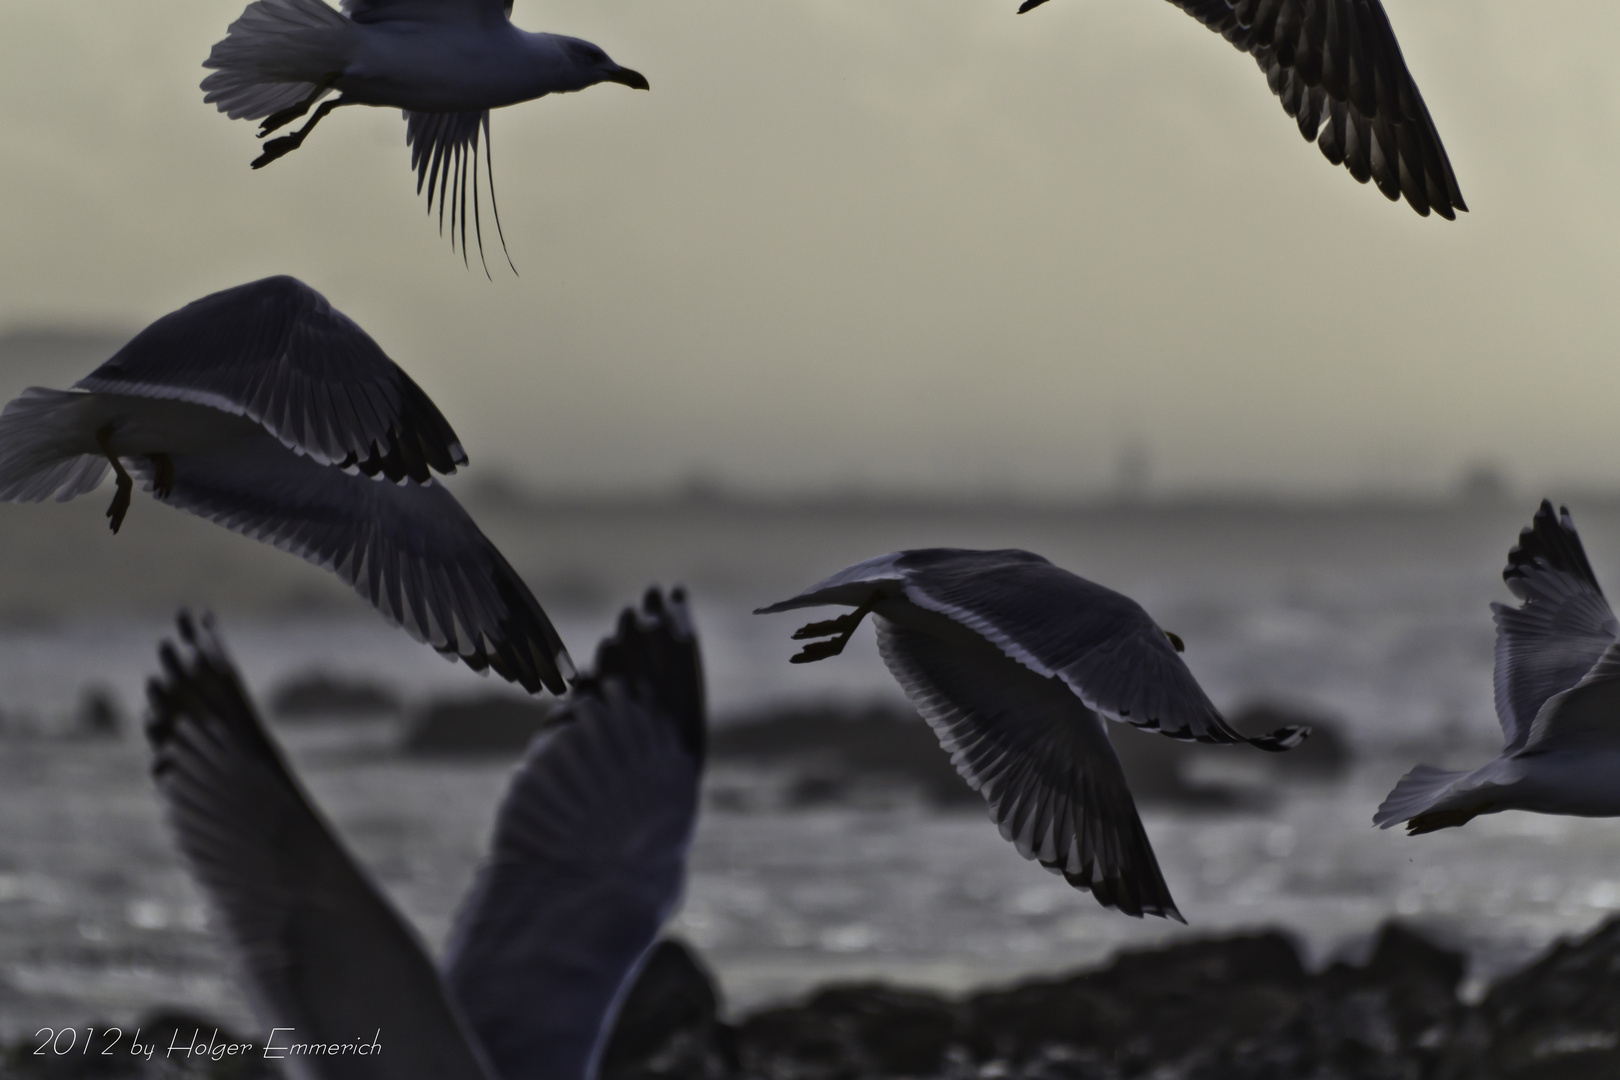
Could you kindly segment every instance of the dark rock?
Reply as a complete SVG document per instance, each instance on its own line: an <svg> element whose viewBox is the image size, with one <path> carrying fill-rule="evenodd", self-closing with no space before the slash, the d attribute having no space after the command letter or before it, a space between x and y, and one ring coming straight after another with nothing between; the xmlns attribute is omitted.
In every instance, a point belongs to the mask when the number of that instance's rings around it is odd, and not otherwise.
<svg viewBox="0 0 1620 1080"><path fill-rule="evenodd" d="M874 984L832 987L817 993L806 1005L765 1010L745 1020L738 1030L739 1059L745 1076L840 1080L897 1076L920 1077L938 1074L951 1047L959 1041L964 1026L962 1009L931 994Z"/></svg>
<svg viewBox="0 0 1620 1080"><path fill-rule="evenodd" d="M712 977L688 948L676 940L663 939L654 946L621 1009L599 1070L599 1080L630 1080L653 1077L674 1080L714 1080L735 1075L738 1070L735 1031L720 1020L720 1000Z"/></svg>
<svg viewBox="0 0 1620 1080"><path fill-rule="evenodd" d="M1508 1080L1611 1080L1620 1076L1620 917L1613 917L1582 941L1558 943L1549 954L1524 970L1495 983L1477 1010L1477 1021L1448 1059L1449 1075Z"/></svg>
<svg viewBox="0 0 1620 1080"><path fill-rule="evenodd" d="M270 696L270 706L274 715L286 719L296 719L314 716L334 716L351 717L397 715L401 707L400 699L392 690L371 681L351 679L322 672L312 672L286 680Z"/></svg>
<svg viewBox="0 0 1620 1080"><path fill-rule="evenodd" d="M496 694L476 698L433 702L417 713L412 722L403 747L407 753L426 755L478 754L483 755L518 755L545 726L551 714L550 707L537 701Z"/></svg>
<svg viewBox="0 0 1620 1080"><path fill-rule="evenodd" d="M78 735L96 738L119 737L123 727L123 714L116 698L109 690L101 687L91 687L82 692L73 720L73 732Z"/></svg>
<svg viewBox="0 0 1620 1080"><path fill-rule="evenodd" d="M790 764L799 774L797 791L790 788L788 802L803 805L835 800L854 788L851 780L914 786L935 805L982 806L982 799L961 778L930 728L911 710L883 702L853 709L834 706L786 708L766 712L713 730L709 745L712 758Z"/></svg>

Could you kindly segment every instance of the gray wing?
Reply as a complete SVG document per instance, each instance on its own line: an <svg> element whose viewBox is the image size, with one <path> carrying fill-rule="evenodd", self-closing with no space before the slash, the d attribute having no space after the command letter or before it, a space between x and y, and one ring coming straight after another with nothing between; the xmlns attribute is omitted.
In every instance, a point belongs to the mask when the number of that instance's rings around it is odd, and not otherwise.
<svg viewBox="0 0 1620 1080"><path fill-rule="evenodd" d="M1358 182L1372 181L1391 202L1402 197L1423 217L1432 211L1449 220L1467 209L1439 135L1405 62L1390 22L1379 0L1172 0L1177 6L1254 58L1305 140L1314 140L1330 163L1344 165ZM1019 10L1026 11L1045 0L1027 0Z"/></svg>
<svg viewBox="0 0 1620 1080"><path fill-rule="evenodd" d="M200 636L182 615L180 649L166 642L161 650L162 674L149 683L150 716L146 732L153 751L153 774L176 838L240 964L249 997L275 1043L381 1043L380 1054L328 1056L290 1055L284 1060L299 1076L333 1080L489 1080L489 1073L421 943L340 843L270 742L232 664L207 627Z"/></svg>
<svg viewBox="0 0 1620 1080"><path fill-rule="evenodd" d="M458 919L447 959L447 980L501 1076L529 1080L573 1080L593 1076L614 1017L640 963L678 899L695 816L704 749L704 711L697 648L678 592L669 606L651 592L640 616L627 610L614 637L602 643L594 675L578 680L556 724L538 737L515 777L497 818L493 851Z"/></svg>
<svg viewBox="0 0 1620 1080"><path fill-rule="evenodd" d="M901 553L894 565L904 578L904 596L920 608L942 614L981 636L1037 674L1061 679L1089 708L1115 719L1179 739L1215 743L1246 742L1266 750L1286 750L1302 741L1309 729L1290 726L1260 737L1246 737L1229 726L1188 670L1168 636L1134 600L1059 568L1030 552L929 549Z"/></svg>
<svg viewBox="0 0 1620 1080"><path fill-rule="evenodd" d="M407 143L411 150L411 166L418 176L418 195L426 184L429 214L438 196L439 226L442 234L448 209L452 247L456 246L458 233L465 263L468 259L467 212L469 191L472 198L474 235L486 277L488 270L483 251L479 186L479 152L480 134L484 143L485 174L491 197L493 219L507 262L512 266L500 225L494 185L488 110L473 112L426 113L404 111L407 126Z"/></svg>
<svg viewBox="0 0 1620 1080"><path fill-rule="evenodd" d="M173 490L164 502L290 552L336 573L391 621L444 654L458 657L475 670L489 669L535 694L544 688L561 695L574 669L560 637L524 582L446 489L438 484L392 484L347 473L286 450L269 435L256 435L229 447L202 455L172 454ZM147 459L128 459L151 490L157 467Z"/></svg>
<svg viewBox="0 0 1620 1080"><path fill-rule="evenodd" d="M1545 500L1509 555L1503 576L1510 590L1523 602L1516 609L1495 602L1491 604L1497 627L1494 676L1495 705L1509 752L1524 747L1538 713L1551 697L1571 688L1583 679L1620 635L1620 624L1603 596L1567 509L1555 515L1552 504Z"/></svg>
<svg viewBox="0 0 1620 1080"><path fill-rule="evenodd" d="M356 468L369 475L426 482L434 471L449 473L468 461L452 428L431 400L358 325L334 309L322 295L292 277L276 276L211 294L155 321L77 385L78 389L184 400L254 419L286 445L323 463Z"/></svg>
<svg viewBox="0 0 1620 1080"><path fill-rule="evenodd" d="M420 21L471 21L490 22L496 19L508 20L513 6L512 0L342 0L341 7L344 13L359 24L397 20Z"/></svg>
<svg viewBox="0 0 1620 1080"><path fill-rule="evenodd" d="M968 636L948 640L880 617L876 621L881 655L972 787L983 795L1001 832L1022 855L1063 876L1071 885L1091 891L1100 904L1134 916L1153 914L1184 922L1170 895L1101 719L1076 698L1061 680L1039 676L984 640Z"/></svg>

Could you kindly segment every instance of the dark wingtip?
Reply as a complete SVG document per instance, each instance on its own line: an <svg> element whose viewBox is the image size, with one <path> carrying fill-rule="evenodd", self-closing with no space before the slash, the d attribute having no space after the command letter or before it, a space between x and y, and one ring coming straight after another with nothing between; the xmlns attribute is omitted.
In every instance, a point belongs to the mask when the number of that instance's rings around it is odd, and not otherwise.
<svg viewBox="0 0 1620 1080"><path fill-rule="evenodd" d="M1018 9L1018 14L1024 14L1046 2L1046 0L1025 0Z"/></svg>
<svg viewBox="0 0 1620 1080"><path fill-rule="evenodd" d="M1283 752L1296 748L1308 738L1312 730L1308 725L1293 724L1279 728L1265 735L1253 737L1247 740L1253 747L1270 752Z"/></svg>
<svg viewBox="0 0 1620 1080"><path fill-rule="evenodd" d="M1539 565L1579 577L1601 595L1601 591L1567 507L1560 506L1556 512L1550 500L1543 499L1529 526L1521 530L1518 542L1509 552L1507 565L1503 571L1503 579L1518 596L1517 582L1526 576L1526 570Z"/></svg>

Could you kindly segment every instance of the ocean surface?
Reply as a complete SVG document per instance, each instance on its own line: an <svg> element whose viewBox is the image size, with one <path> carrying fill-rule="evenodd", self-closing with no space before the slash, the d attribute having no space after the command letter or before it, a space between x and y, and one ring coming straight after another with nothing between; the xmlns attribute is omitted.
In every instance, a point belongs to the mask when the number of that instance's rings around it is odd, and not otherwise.
<svg viewBox="0 0 1620 1080"><path fill-rule="evenodd" d="M1265 925L1287 929L1314 963L1356 954L1383 920L1401 918L1472 956L1471 988L1531 958L1559 936L1581 933L1620 908L1620 823L1505 814L1420 839L1372 829L1371 812L1393 782L1417 760L1452 766L1485 760L1500 741L1491 701L1492 599L1508 600L1499 571L1535 500L1424 505L1280 506L948 507L857 501L775 506L699 498L661 503L534 502L494 489L459 489L480 522L530 581L582 663L621 605L652 581L690 586L705 651L716 723L734 723L767 706L799 702L861 703L899 698L864 628L843 658L791 667L793 617L748 614L857 559L906 546L1022 546L1133 596L1186 641L1189 665L1224 708L1265 700L1333 717L1356 755L1347 778L1279 785L1266 809L1218 811L1146 807L1143 818L1188 926L1122 917L1019 858L979 811L938 811L909 796L795 810L748 793L770 779L734 763L711 768L685 907L671 929L701 950L734 1012L797 996L828 980L876 979L957 990L1100 962L1118 949ZM410 704L501 690L407 639L320 571L140 498L120 536L107 535L99 501L0 509L0 1035L13 1040L43 1027L127 1022L157 1005L184 1005L255 1032L199 896L176 856L151 789L139 724L142 685L177 602L211 610L260 698L291 677L318 671L388 683ZM311 792L392 898L437 949L484 846L510 761L417 759L401 753L396 721L277 722L275 729ZM1620 582L1620 503L1590 501L1574 509L1600 580ZM92 689L113 701L125 720L120 738L83 735L74 717ZM1247 751L1236 748L1214 770L1254 781Z"/></svg>

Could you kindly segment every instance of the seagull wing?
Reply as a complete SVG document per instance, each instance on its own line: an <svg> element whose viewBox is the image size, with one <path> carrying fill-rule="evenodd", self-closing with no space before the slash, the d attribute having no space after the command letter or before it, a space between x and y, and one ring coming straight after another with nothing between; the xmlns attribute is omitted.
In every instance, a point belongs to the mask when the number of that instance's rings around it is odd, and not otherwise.
<svg viewBox="0 0 1620 1080"><path fill-rule="evenodd" d="M253 419L286 445L324 464L355 466L367 474L426 482L434 470L446 474L468 461L452 428L431 400L358 325L334 309L322 295L293 278L280 275L211 294L157 320L77 385L78 389L189 401Z"/></svg>
<svg viewBox="0 0 1620 1080"><path fill-rule="evenodd" d="M372 23L396 20L436 22L475 21L488 23L496 19L508 21L513 7L512 0L342 0L341 10L357 23Z"/></svg>
<svg viewBox="0 0 1620 1080"><path fill-rule="evenodd" d="M595 673L577 682L557 721L534 741L498 813L492 854L462 910L448 951L447 980L501 1075L532 1080L573 1080L593 1076L614 1017L641 960L679 898L695 816L704 749L704 709L697 647L679 595L667 606L652 592L640 616L627 610L615 635L602 644Z"/></svg>
<svg viewBox="0 0 1620 1080"><path fill-rule="evenodd" d="M479 195L479 142L482 134L487 181L491 196L493 221L504 252L506 244L500 226L494 186L488 111L460 112L407 112L403 112L407 125L407 143L411 150L411 166L418 176L418 195L426 184L430 215L437 195L441 234L448 210L452 246L459 232L461 251L467 260L467 212L469 191L472 197L474 235L484 264Z"/></svg>
<svg viewBox="0 0 1620 1080"><path fill-rule="evenodd" d="M1134 916L1152 914L1183 921L1170 895L1101 719L1081 702L1060 679L1040 676L981 638L970 635L942 637L880 617L876 620L880 654L937 735L962 777L984 797L1001 832L1022 855L1063 876L1071 885L1091 891L1100 904Z"/></svg>
<svg viewBox="0 0 1620 1080"><path fill-rule="evenodd" d="M420 941L336 838L269 739L229 659L207 628L200 635L182 615L182 645L161 648L162 674L149 683L150 717L146 731L153 750L153 774L178 843L215 912L216 924L235 952L250 998L275 1045L381 1043L381 1052L318 1056L290 1053L285 1060L298 1076L326 1080L487 1080L491 1077Z"/></svg>
<svg viewBox="0 0 1620 1080"><path fill-rule="evenodd" d="M893 565L904 577L904 597L921 609L943 615L979 635L1039 676L1060 678L1086 706L1102 715L1183 740L1217 743L1246 742L1266 750L1286 750L1301 742L1309 730L1292 725L1252 739L1230 727L1203 691L1165 633L1136 602L1112 590L1079 577L1027 552L930 549L900 553Z"/></svg>
<svg viewBox="0 0 1620 1080"><path fill-rule="evenodd" d="M251 430L247 438L206 454L173 454L173 490L164 502L290 552L336 573L391 621L446 655L457 656L475 670L489 669L535 693L544 688L560 695L574 670L559 636L524 582L446 489L438 484L393 484L354 475L290 452L268 435ZM147 458L131 458L129 465L153 488L158 466Z"/></svg>
<svg viewBox="0 0 1620 1080"><path fill-rule="evenodd" d="M1314 141L1332 164L1343 164L1360 183L1370 180L1392 201L1402 197L1423 217L1432 211L1449 220L1467 209L1439 135L1404 60L1388 18L1379 0L1172 0L1179 7L1256 59L1270 86L1307 141ZM1027 11L1045 0L1026 0L1019 11Z"/></svg>
<svg viewBox="0 0 1620 1080"><path fill-rule="evenodd" d="M1496 709L1510 753L1525 746L1533 725L1541 725L1538 715L1553 696L1571 688L1594 671L1620 634L1620 625L1601 591L1567 509L1555 514L1551 503L1544 500L1529 527L1521 531L1519 542L1510 552L1503 577L1511 591L1523 601L1518 608L1492 603L1497 628L1494 679ZM1590 689L1577 696L1588 699Z"/></svg>

